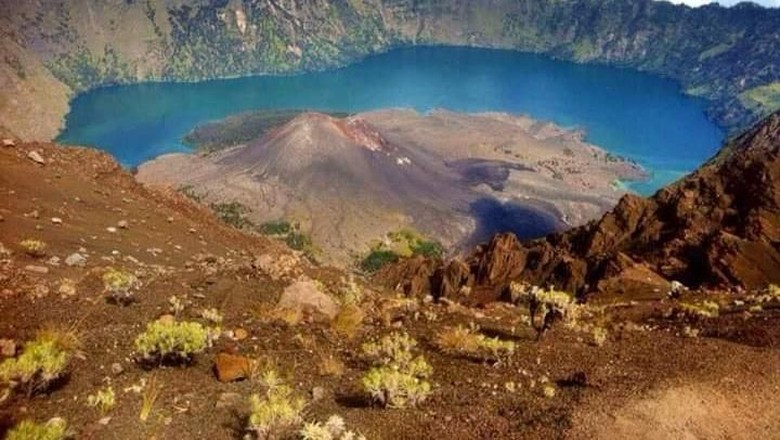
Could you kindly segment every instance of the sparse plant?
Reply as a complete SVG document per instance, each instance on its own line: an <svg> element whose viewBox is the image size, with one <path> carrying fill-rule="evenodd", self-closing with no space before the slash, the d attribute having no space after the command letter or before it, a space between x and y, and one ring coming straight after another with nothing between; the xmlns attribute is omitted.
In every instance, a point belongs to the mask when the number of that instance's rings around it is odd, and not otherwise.
<svg viewBox="0 0 780 440"><path fill-rule="evenodd" d="M447 327L438 332L435 339L435 344L444 352L449 353L460 354L480 359L493 360L499 360L509 356L515 351L515 342L502 340L497 337L489 337L481 333L477 326L464 327L460 325L456 327Z"/></svg>
<svg viewBox="0 0 780 440"><path fill-rule="evenodd" d="M395 252L391 250L380 248L374 249L360 262L360 269L368 273L374 273L378 271L387 264L391 264L397 262L399 259L399 255Z"/></svg>
<svg viewBox="0 0 780 440"><path fill-rule="evenodd" d="M700 303L680 303L678 309L682 315L696 319L702 318L706 319L710 318L714 318L718 316L720 311L720 308L719 304L713 301L704 301Z"/></svg>
<svg viewBox="0 0 780 440"><path fill-rule="evenodd" d="M332 355L320 355L319 369L319 374L323 376L330 376L339 377L344 374L345 366L343 362L336 357Z"/></svg>
<svg viewBox="0 0 780 440"><path fill-rule="evenodd" d="M537 333L537 340L540 340L543 336L553 325L557 321L573 316L574 308L574 302L572 297L568 293L552 289L544 290L536 286L528 286L517 283L512 283L510 287L513 298L522 303L525 303L528 307L530 318L530 323Z"/></svg>
<svg viewBox="0 0 780 440"><path fill-rule="evenodd" d="M200 316L211 323L216 325L220 325L223 321L223 317L220 313L216 308L211 308L209 309L204 309L200 312Z"/></svg>
<svg viewBox="0 0 780 440"><path fill-rule="evenodd" d="M365 440L364 436L356 433L347 429L343 418L337 415L331 415L325 423L315 422L306 423L299 432L299 435L302 440Z"/></svg>
<svg viewBox="0 0 780 440"><path fill-rule="evenodd" d="M70 360L80 346L79 336L72 331L52 330L39 331L34 340L27 343L19 357L7 359L0 364L0 380L10 385L11 388L26 387L28 397L37 391L44 391L54 382L65 375Z"/></svg>
<svg viewBox="0 0 780 440"><path fill-rule="evenodd" d="M170 312L175 316L177 316L183 312L186 307L184 302L179 296L172 295L168 300Z"/></svg>
<svg viewBox="0 0 780 440"><path fill-rule="evenodd" d="M104 290L110 300L118 304L124 305L128 305L135 301L134 290L138 288L140 284L138 278L134 275L128 272L110 267L104 273L102 277L104 285Z"/></svg>
<svg viewBox="0 0 780 440"><path fill-rule="evenodd" d="M295 397L293 391L288 385L280 384L266 389L264 395L256 394L250 396L251 411L248 420L248 430L252 432L260 439L270 439L279 438L291 433L303 422L301 414L306 402L301 398Z"/></svg>
<svg viewBox="0 0 780 440"><path fill-rule="evenodd" d="M360 307L354 304L348 304L343 306L331 322L331 328L338 333L350 339L356 335L364 318L364 313Z"/></svg>
<svg viewBox="0 0 780 440"><path fill-rule="evenodd" d="M139 420L146 422L151 414L155 404L162 390L162 385L158 384L155 376L153 376L147 381L143 381L141 408L139 414Z"/></svg>
<svg viewBox="0 0 780 440"><path fill-rule="evenodd" d="M194 355L205 350L208 343L208 332L201 324L193 322L173 322L155 321L148 324L145 331L136 338L134 343L137 353L143 361L150 362L157 361L161 363L165 361L176 363L186 363L192 360Z"/></svg>
<svg viewBox="0 0 780 440"><path fill-rule="evenodd" d="M89 395L87 399L87 405L91 407L97 408L102 415L106 414L114 408L116 402L114 389L110 386L107 386L106 388L98 390L94 395Z"/></svg>
<svg viewBox="0 0 780 440"><path fill-rule="evenodd" d="M41 240L29 238L24 240L19 243L23 250L30 256L36 258L43 258L46 254L47 244Z"/></svg>
<svg viewBox="0 0 780 440"><path fill-rule="evenodd" d="M232 201L234 202L213 203L209 206L219 219L225 223L237 229L251 228L255 225L245 216L252 212L249 208L237 201Z"/></svg>
<svg viewBox="0 0 780 440"><path fill-rule="evenodd" d="M31 420L24 420L18 424L7 433L7 440L63 440L69 437L67 423L62 418L54 418L44 423L37 423Z"/></svg>
<svg viewBox="0 0 780 440"><path fill-rule="evenodd" d="M423 356L415 356L413 350L416 346L417 342L407 334L394 333L374 342L367 343L362 346L363 353L374 361L374 366L362 377L362 384L372 400L385 407L400 408L411 406L415 406L425 400L431 392L431 385L427 379L431 376L432 369Z"/></svg>
<svg viewBox="0 0 780 440"><path fill-rule="evenodd" d="M355 280L354 276L351 274L346 278L341 278L341 285L338 291L337 297L342 306L350 305L351 304L358 305L362 302L364 295L362 290Z"/></svg>
<svg viewBox="0 0 780 440"><path fill-rule="evenodd" d="M596 326L591 330L592 339L591 343L596 346L600 347L603 346L607 339L608 333L605 328Z"/></svg>

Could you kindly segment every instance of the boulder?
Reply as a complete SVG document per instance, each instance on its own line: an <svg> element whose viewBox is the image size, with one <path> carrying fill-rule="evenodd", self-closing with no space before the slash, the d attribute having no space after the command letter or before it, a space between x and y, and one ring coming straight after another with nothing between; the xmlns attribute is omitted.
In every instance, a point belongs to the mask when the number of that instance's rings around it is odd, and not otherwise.
<svg viewBox="0 0 780 440"><path fill-rule="evenodd" d="M225 383L247 378L251 370L251 361L246 357L222 352L218 354L215 361L215 372L219 381Z"/></svg>
<svg viewBox="0 0 780 440"><path fill-rule="evenodd" d="M313 311L325 316L330 320L338 314L339 308L338 304L328 295L320 290L319 286L313 281L308 279L304 279L295 282L287 287L282 294L277 305L279 309L287 309L300 310L305 312L309 312Z"/></svg>

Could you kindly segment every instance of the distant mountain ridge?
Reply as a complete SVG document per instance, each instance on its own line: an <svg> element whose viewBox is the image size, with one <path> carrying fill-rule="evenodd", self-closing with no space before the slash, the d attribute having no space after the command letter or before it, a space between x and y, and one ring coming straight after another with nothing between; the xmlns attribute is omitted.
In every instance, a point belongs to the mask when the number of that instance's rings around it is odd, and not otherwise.
<svg viewBox="0 0 780 440"><path fill-rule="evenodd" d="M723 126L733 129L746 126L780 106L780 61L776 55L780 35L780 10L744 4L727 9L716 5L694 8L649 0L498 0L493 2L428 0L334 1L226 0L204 1L160 0L130 0L111 4L98 0L71 2L63 0L21 2L13 0L0 0L4 12L0 19L3 35L11 44L3 44L0 72L7 98L0 102L0 124L21 136L50 138L56 135L67 107L67 94L59 91L78 92L108 84L158 80L196 80L252 74L296 72L334 67L398 46L443 44L503 48L542 53L568 60L614 64L657 73L679 80L688 93L711 100L709 115ZM56 88L55 96L47 92Z"/></svg>

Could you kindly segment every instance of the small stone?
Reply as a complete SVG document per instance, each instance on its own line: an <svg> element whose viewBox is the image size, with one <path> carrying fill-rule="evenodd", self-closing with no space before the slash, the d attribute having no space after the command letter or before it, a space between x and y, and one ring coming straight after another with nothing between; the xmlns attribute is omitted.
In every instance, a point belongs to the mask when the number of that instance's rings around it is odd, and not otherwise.
<svg viewBox="0 0 780 440"><path fill-rule="evenodd" d="M39 214L38 210L34 210L27 214L30 217L34 219L39 219Z"/></svg>
<svg viewBox="0 0 780 440"><path fill-rule="evenodd" d="M173 315L169 314L164 314L158 318L158 321L164 324L172 324L175 322L175 318Z"/></svg>
<svg viewBox="0 0 780 440"><path fill-rule="evenodd" d="M240 341L246 339L249 335L247 331L245 329L239 328L234 331L234 335L233 337L236 341Z"/></svg>
<svg viewBox="0 0 780 440"><path fill-rule="evenodd" d="M242 395L238 393L231 392L221 393L215 405L216 408L224 408L233 407L241 403L243 399Z"/></svg>
<svg viewBox="0 0 780 440"><path fill-rule="evenodd" d="M28 158L33 161L41 165L45 165L45 161L44 159L39 152L35 151L30 151L27 155Z"/></svg>
<svg viewBox="0 0 780 440"><path fill-rule="evenodd" d="M193 234L197 232L196 229L192 228L190 228L189 231L189 233Z"/></svg>
<svg viewBox="0 0 780 440"><path fill-rule="evenodd" d="M129 225L128 221L124 220L122 220L117 223L117 226L122 229L128 229Z"/></svg>
<svg viewBox="0 0 780 440"><path fill-rule="evenodd" d="M246 378L248 373L250 370L250 363L249 359L243 356L229 354L224 352L218 354L215 361L215 371L219 381L225 383Z"/></svg>
<svg viewBox="0 0 780 440"><path fill-rule="evenodd" d="M172 223L174 220L174 218L172 217L168 217L167 220L168 223Z"/></svg>
<svg viewBox="0 0 780 440"><path fill-rule="evenodd" d="M0 355L7 357L11 357L15 356L16 352L16 344L14 340L3 338L5 339L0 339Z"/></svg>
<svg viewBox="0 0 780 440"><path fill-rule="evenodd" d="M7 138L2 140L2 143L4 147L15 147L16 144L14 140L12 139Z"/></svg>
<svg viewBox="0 0 780 440"><path fill-rule="evenodd" d="M326 392L324 388L319 386L317 386L312 389L311 393L312 399L313 402L319 401L325 398L325 396Z"/></svg>
<svg viewBox="0 0 780 440"><path fill-rule="evenodd" d="M70 255L65 259L65 265L72 267L74 266L79 267L84 267L87 260L85 256L79 253L74 253Z"/></svg>
<svg viewBox="0 0 780 440"><path fill-rule="evenodd" d="M43 266L31 265L27 265L29 266L25 266L25 270L31 272L42 274L48 274L49 270L47 267Z"/></svg>
<svg viewBox="0 0 780 440"><path fill-rule="evenodd" d="M124 369L120 363L113 363L111 366L111 371L115 376L121 375L124 371Z"/></svg>
<svg viewBox="0 0 780 440"><path fill-rule="evenodd" d="M47 264L51 265L52 266L59 266L61 261L60 257L54 256L53 256L47 260Z"/></svg>
<svg viewBox="0 0 780 440"><path fill-rule="evenodd" d="M117 232L117 228L115 227L107 227L106 230L110 233L115 233Z"/></svg>
<svg viewBox="0 0 780 440"><path fill-rule="evenodd" d="M3 215L1 213L0 215L0 222L3 222L5 219Z"/></svg>
<svg viewBox="0 0 780 440"><path fill-rule="evenodd" d="M112 418L111 416L107 416L100 419L99 418L98 424L105 426L108 425Z"/></svg>
<svg viewBox="0 0 780 440"><path fill-rule="evenodd" d="M52 217L51 220L52 224L58 225L62 225L63 221L61 218L57 217Z"/></svg>

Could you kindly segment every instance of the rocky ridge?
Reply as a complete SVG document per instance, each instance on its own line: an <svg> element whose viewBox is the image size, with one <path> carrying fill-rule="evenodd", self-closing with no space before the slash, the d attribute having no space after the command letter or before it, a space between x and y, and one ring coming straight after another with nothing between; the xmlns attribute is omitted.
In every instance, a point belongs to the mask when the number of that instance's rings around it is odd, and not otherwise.
<svg viewBox="0 0 780 440"><path fill-rule="evenodd" d="M511 281L520 280L538 285L551 285L581 295L603 292L656 296L667 293L670 281L677 281L691 287L718 287L761 288L780 281L780 113L775 113L742 135L729 142L718 155L689 176L661 190L649 199L626 194L611 212L584 226L534 241L521 242L511 234L498 235L463 261L437 262L422 259L410 260L384 270L378 277L387 284L414 295L431 292L437 297L457 297L465 292L473 294L467 300L480 302L494 300L504 296Z"/></svg>

